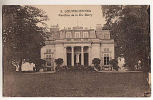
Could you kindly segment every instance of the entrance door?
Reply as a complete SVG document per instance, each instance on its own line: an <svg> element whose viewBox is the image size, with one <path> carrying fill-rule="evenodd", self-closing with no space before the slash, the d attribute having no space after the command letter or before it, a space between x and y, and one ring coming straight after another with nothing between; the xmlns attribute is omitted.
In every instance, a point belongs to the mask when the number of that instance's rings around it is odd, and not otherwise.
<svg viewBox="0 0 153 100"><path fill-rule="evenodd" d="M71 66L71 53L67 53L67 66Z"/></svg>
<svg viewBox="0 0 153 100"><path fill-rule="evenodd" d="M88 53L84 53L84 65L88 65Z"/></svg>
<svg viewBox="0 0 153 100"><path fill-rule="evenodd" d="M74 65L76 65L76 53L74 56Z"/></svg>

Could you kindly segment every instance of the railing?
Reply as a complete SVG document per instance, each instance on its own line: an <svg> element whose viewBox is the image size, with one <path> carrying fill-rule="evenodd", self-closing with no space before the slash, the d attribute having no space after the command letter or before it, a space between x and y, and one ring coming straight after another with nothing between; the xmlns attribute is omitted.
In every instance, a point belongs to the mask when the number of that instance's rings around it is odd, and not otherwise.
<svg viewBox="0 0 153 100"><path fill-rule="evenodd" d="M81 39L80 38L76 38L76 39L73 40L75 41L81 41Z"/></svg>
<svg viewBox="0 0 153 100"><path fill-rule="evenodd" d="M88 41L90 39L86 38L67 38L67 41Z"/></svg>

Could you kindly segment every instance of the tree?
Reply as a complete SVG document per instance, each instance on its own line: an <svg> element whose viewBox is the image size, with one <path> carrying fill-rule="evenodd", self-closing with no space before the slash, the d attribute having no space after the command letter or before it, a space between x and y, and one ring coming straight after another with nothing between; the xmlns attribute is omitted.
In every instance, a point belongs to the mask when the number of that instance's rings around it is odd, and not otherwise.
<svg viewBox="0 0 153 100"><path fill-rule="evenodd" d="M105 27L109 28L111 31L111 37L114 38L116 44L117 44L115 48L115 53L117 56L121 56L119 55L124 53L126 62L131 66L135 66L134 65L136 61L140 60L143 62L144 66L151 66L149 65L150 51L150 43L149 18L149 14L148 12L149 6L142 6L144 5L138 6L119 6L115 5L117 6L102 6L102 8L103 14L106 20L106 22Z"/></svg>
<svg viewBox="0 0 153 100"><path fill-rule="evenodd" d="M9 5L4 5L2 9L3 21L2 29L3 35L2 33L3 45L3 53L6 58L4 61L8 61L15 58L20 60L28 58L29 59L33 59L40 58L40 49L44 44L44 42L46 34L46 30L47 26L44 22L48 20L48 18L44 11L40 9L31 6Z"/></svg>

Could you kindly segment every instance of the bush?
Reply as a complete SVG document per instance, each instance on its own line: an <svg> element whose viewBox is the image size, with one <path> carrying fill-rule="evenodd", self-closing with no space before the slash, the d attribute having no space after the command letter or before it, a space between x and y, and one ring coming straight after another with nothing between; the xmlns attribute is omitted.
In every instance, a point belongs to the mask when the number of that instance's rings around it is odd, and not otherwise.
<svg viewBox="0 0 153 100"><path fill-rule="evenodd" d="M35 71L39 71L41 69L45 67L46 61L42 59L34 59L31 61L35 63L35 67L36 67Z"/></svg>
<svg viewBox="0 0 153 100"><path fill-rule="evenodd" d="M100 65L99 65L101 61L99 58L95 58L92 60L92 64L94 64L94 67L99 70L100 70Z"/></svg>
<svg viewBox="0 0 153 100"><path fill-rule="evenodd" d="M57 66L58 66L62 65L64 61L63 60L62 58L57 58L59 59L55 59L55 62Z"/></svg>
<svg viewBox="0 0 153 100"><path fill-rule="evenodd" d="M113 69L115 69L117 72L119 68L117 60L113 59L109 61L109 64L112 65Z"/></svg>
<svg viewBox="0 0 153 100"><path fill-rule="evenodd" d="M55 62L57 66L56 66L55 70L58 71L59 71L61 66L63 63L64 62L62 58L57 58L59 59L55 59Z"/></svg>
<svg viewBox="0 0 153 100"><path fill-rule="evenodd" d="M94 66L88 66L87 69L87 71L94 71Z"/></svg>

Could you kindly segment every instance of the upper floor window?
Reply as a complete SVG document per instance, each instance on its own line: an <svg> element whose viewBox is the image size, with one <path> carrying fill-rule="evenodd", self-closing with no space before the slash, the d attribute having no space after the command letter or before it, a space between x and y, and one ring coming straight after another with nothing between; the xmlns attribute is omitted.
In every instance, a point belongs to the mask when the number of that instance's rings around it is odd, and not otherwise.
<svg viewBox="0 0 153 100"><path fill-rule="evenodd" d="M72 33L70 32L66 32L66 38L72 38Z"/></svg>
<svg viewBox="0 0 153 100"><path fill-rule="evenodd" d="M104 48L104 51L107 52L109 51L109 48Z"/></svg>
<svg viewBox="0 0 153 100"><path fill-rule="evenodd" d="M87 32L83 32L83 38L88 38L89 37L89 33Z"/></svg>
<svg viewBox="0 0 153 100"><path fill-rule="evenodd" d="M46 49L46 53L51 53L51 49Z"/></svg>
<svg viewBox="0 0 153 100"><path fill-rule="evenodd" d="M53 49L46 49L46 53L53 53L54 52Z"/></svg>
<svg viewBox="0 0 153 100"><path fill-rule="evenodd" d="M80 32L75 32L75 38L81 38Z"/></svg>

